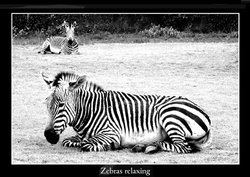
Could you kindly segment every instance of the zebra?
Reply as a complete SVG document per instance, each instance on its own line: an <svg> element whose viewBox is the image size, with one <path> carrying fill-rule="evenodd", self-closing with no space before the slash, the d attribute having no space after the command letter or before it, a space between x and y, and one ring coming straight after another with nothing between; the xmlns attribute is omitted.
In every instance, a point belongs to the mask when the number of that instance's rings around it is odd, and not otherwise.
<svg viewBox="0 0 250 177"><path fill-rule="evenodd" d="M37 53L47 54L45 53L59 54L63 53L64 54L70 54L74 53L76 54L80 54L78 51L78 43L74 36L74 30L76 25L76 21L70 26L68 22L64 21L62 25L60 26L64 26L66 30L66 37L58 36L52 36L46 39L43 44L42 47L42 49Z"/></svg>
<svg viewBox="0 0 250 177"><path fill-rule="evenodd" d="M209 139L210 135L211 121L207 114L198 105L186 98L179 96L139 95L109 90L105 90L94 84L92 85L100 89L91 90L84 87L88 82L85 76L74 76L74 80L66 79L74 75L71 73L58 73L54 79L49 79L42 74L44 80L50 87L51 93L46 99L47 108L49 113L50 120L44 132L45 137L48 142L55 145L59 140L60 134L64 131L67 126L72 126L77 134L62 141L63 147L76 147L83 151L105 151L126 148L131 148L132 152L154 153L158 151L169 151L179 153L190 153L200 151L202 147Z"/></svg>

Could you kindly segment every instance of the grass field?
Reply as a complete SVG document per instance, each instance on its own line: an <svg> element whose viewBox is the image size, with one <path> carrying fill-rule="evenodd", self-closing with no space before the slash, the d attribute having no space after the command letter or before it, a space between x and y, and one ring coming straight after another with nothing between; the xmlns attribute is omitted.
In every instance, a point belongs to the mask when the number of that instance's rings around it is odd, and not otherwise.
<svg viewBox="0 0 250 177"><path fill-rule="evenodd" d="M239 89L239 77L238 73L239 57L238 53L239 47L238 43L229 42L166 42L150 43L100 43L80 45L80 55L41 55L37 53L39 45L12 45L12 52L12 157L12 164L18 164L139 164L239 164ZM200 152L192 154L179 154L164 152L149 155L141 153L132 153L127 149L105 152L88 152L82 153L77 149L61 147L61 141L65 138L74 134L70 127L62 133L58 144L52 145L47 142L43 134L48 118L46 107L43 102L49 93L46 85L40 76L41 71L53 75L60 71L73 71L77 74L87 75L88 79L97 83L106 89L115 90L139 94L182 95L197 103L206 110L212 121L212 143Z"/></svg>

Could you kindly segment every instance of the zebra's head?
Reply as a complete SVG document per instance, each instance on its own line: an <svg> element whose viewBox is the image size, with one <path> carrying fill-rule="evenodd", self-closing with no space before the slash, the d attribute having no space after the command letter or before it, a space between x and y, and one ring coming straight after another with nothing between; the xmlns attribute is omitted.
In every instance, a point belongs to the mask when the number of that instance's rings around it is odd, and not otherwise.
<svg viewBox="0 0 250 177"><path fill-rule="evenodd" d="M76 21L74 21L74 23L70 25L69 24L68 22L64 21L62 25L63 26L65 27L66 31L66 37L70 44L71 43L74 41L74 30L76 26Z"/></svg>
<svg viewBox="0 0 250 177"><path fill-rule="evenodd" d="M72 124L76 116L75 103L75 95L74 97L75 92L80 86L86 82L86 76L79 76L72 73L64 72L60 72L53 78L49 77L42 73L42 76L47 85L49 86L50 94L46 99L46 103L49 116L49 121L47 126L45 129L44 134L48 142L52 144L56 144L59 140L59 135L64 131L67 126Z"/></svg>

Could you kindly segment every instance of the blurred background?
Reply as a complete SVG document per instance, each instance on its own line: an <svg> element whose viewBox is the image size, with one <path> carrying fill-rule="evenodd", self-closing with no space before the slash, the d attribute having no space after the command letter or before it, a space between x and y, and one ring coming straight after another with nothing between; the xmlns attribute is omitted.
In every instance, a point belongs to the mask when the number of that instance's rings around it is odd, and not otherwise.
<svg viewBox="0 0 250 177"><path fill-rule="evenodd" d="M209 38L213 37L222 38L238 38L238 14L13 14L12 19L12 30L14 39L43 38L41 39L54 35L64 35L65 31L61 26L64 20L70 23L77 22L77 26L75 32L79 39L79 43L85 43L86 39L93 40L108 40L115 39L121 42L126 41L126 38L133 36L132 42L148 42L148 39L153 38L159 38L163 40L167 40L171 38L179 39L188 38Z"/></svg>

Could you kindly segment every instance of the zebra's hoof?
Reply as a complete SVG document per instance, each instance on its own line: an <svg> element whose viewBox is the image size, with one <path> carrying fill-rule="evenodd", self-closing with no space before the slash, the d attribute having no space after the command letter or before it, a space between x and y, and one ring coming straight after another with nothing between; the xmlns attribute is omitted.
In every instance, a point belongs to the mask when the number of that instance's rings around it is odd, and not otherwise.
<svg viewBox="0 0 250 177"><path fill-rule="evenodd" d="M45 52L43 51L38 51L39 54L45 54Z"/></svg>
<svg viewBox="0 0 250 177"><path fill-rule="evenodd" d="M158 145L154 144L152 145L150 145L146 147L145 152L147 154L152 154L157 152L161 149L160 148Z"/></svg>
<svg viewBox="0 0 250 177"><path fill-rule="evenodd" d="M144 152L145 150L145 148L146 146L142 144L137 144L139 145L135 145L131 150L133 152Z"/></svg>

